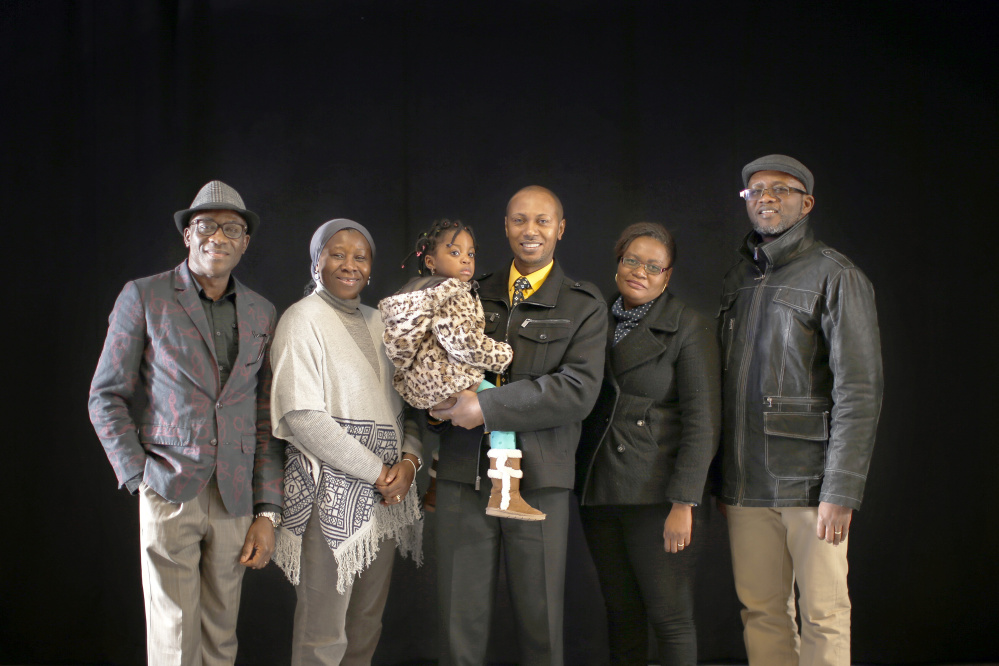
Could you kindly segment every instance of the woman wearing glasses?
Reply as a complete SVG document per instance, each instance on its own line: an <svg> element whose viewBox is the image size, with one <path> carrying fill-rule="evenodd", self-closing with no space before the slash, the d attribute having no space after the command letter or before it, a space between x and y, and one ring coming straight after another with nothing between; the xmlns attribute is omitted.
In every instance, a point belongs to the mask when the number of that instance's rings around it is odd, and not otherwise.
<svg viewBox="0 0 999 666"><path fill-rule="evenodd" d="M652 623L663 665L696 665L696 637L693 615L693 507L701 501L708 468L717 446L720 430L720 364L718 347L712 324L667 291L677 251L671 234L659 224L642 222L627 227L615 245L617 294L612 296L603 385L596 406L584 424L577 460L577 482L583 527L595 563L606 604L611 664L647 664L647 624Z"/></svg>

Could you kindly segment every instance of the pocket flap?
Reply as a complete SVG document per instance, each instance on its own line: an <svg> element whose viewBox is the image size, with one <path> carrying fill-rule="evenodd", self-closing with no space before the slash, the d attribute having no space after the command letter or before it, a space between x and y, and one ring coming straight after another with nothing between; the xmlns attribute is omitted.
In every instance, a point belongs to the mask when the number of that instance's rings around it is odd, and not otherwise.
<svg viewBox="0 0 999 666"><path fill-rule="evenodd" d="M828 412L820 412L806 413L800 412L764 412L764 434L782 436L801 439L821 441L827 440L829 436L828 419Z"/></svg>
<svg viewBox="0 0 999 666"><path fill-rule="evenodd" d="M549 323L542 320L532 320L530 324L518 328L518 332L520 336L539 343L547 343L568 338L571 332L571 329L568 322L564 320L558 323Z"/></svg>
<svg viewBox="0 0 999 666"><path fill-rule="evenodd" d="M819 295L814 292L800 290L783 287L776 292L773 301L787 306L799 311L809 313L814 311Z"/></svg>

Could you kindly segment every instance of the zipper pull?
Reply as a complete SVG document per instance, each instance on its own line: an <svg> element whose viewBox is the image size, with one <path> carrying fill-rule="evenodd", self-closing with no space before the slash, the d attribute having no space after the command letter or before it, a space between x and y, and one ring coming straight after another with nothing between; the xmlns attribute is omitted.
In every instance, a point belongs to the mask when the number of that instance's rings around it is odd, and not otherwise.
<svg viewBox="0 0 999 666"><path fill-rule="evenodd" d="M734 318L733 318L729 320L729 331L734 330Z"/></svg>
<svg viewBox="0 0 999 666"><path fill-rule="evenodd" d="M481 477L477 474L476 476L475 483L474 487L476 491L480 491L480 481Z"/></svg>
<svg viewBox="0 0 999 666"><path fill-rule="evenodd" d="M530 318L525 318L525 319L519 327L523 328L529 325L533 320Z"/></svg>
<svg viewBox="0 0 999 666"><path fill-rule="evenodd" d="M765 399L766 405L771 408L773 407L773 399L772 397L768 397L766 398Z"/></svg>

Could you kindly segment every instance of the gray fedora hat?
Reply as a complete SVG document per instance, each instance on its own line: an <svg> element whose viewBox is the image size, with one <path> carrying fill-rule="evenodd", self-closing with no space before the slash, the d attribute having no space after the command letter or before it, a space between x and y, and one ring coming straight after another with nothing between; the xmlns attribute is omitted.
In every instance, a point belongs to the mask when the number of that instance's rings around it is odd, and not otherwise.
<svg viewBox="0 0 999 666"><path fill-rule="evenodd" d="M240 214L247 222L247 233L252 236L259 225L259 217L251 211L247 210L241 197L234 188L218 180L213 180L202 187L191 204L190 208L178 211L174 215L175 222L178 229L182 234L188 224L191 213L201 210L231 210Z"/></svg>

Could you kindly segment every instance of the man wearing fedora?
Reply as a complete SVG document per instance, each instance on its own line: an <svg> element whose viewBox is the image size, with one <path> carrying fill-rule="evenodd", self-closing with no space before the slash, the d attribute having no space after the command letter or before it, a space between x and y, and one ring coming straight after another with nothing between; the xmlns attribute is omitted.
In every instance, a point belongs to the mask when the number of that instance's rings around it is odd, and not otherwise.
<svg viewBox="0 0 999 666"><path fill-rule="evenodd" d="M747 164L741 172L745 189L741 191L753 229L739 247L740 261L726 274L719 316L723 348L723 424L721 500L728 522L735 583L741 603L746 648L751 666L850 665L850 602L847 587L847 549L852 512L861 506L881 405L883 383L879 332L872 284L852 261L814 238L809 216L815 205L813 174L799 161L785 155L767 155ZM800 636L795 616L795 584L799 588Z"/></svg>
<svg viewBox="0 0 999 666"><path fill-rule="evenodd" d="M214 180L202 187L191 206L173 216L189 252L187 259L171 271L127 283L110 314L108 335L90 388L89 415L122 488L139 495L141 562L146 613L148 661L149 665L234 664L237 648L235 630L244 568L263 568L270 560L283 500L283 446L270 435L270 366L267 352L276 321L275 306L231 276L260 222L232 187Z"/></svg>

